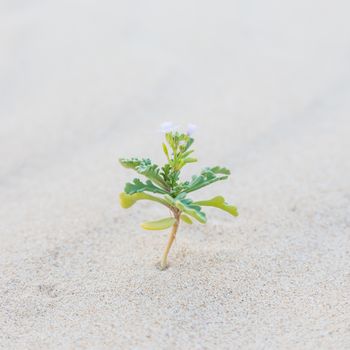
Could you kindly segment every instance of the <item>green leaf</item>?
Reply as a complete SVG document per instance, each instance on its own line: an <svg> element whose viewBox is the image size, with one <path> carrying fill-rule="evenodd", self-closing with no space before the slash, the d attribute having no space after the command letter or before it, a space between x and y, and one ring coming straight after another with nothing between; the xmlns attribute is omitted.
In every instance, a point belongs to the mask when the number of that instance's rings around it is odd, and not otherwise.
<svg viewBox="0 0 350 350"><path fill-rule="evenodd" d="M185 148L184 151L187 151L192 145L194 141L194 139L189 137Z"/></svg>
<svg viewBox="0 0 350 350"><path fill-rule="evenodd" d="M119 159L122 166L132 169L149 179L159 186L168 191L167 185L160 173L160 169L158 165L152 163L150 159L144 159L132 158L128 159L123 158Z"/></svg>
<svg viewBox="0 0 350 350"><path fill-rule="evenodd" d="M194 150L190 150L190 151L185 152L182 154L183 158L186 158L187 157L194 152Z"/></svg>
<svg viewBox="0 0 350 350"><path fill-rule="evenodd" d="M165 137L167 142L171 148L174 153L176 152L176 145L175 138L171 132L167 133L166 133Z"/></svg>
<svg viewBox="0 0 350 350"><path fill-rule="evenodd" d="M147 180L145 184L139 179L135 178L132 182L126 183L124 190L127 194L131 194L145 192L145 191L155 193L163 194L167 194L168 192L156 186L149 180Z"/></svg>
<svg viewBox="0 0 350 350"><path fill-rule="evenodd" d="M199 161L195 158L185 158L184 161L184 163L193 163Z"/></svg>
<svg viewBox="0 0 350 350"><path fill-rule="evenodd" d="M163 146L163 150L169 162L169 159L170 161L169 154L167 147L165 143L163 143L162 146Z"/></svg>
<svg viewBox="0 0 350 350"><path fill-rule="evenodd" d="M120 201L121 207L126 209L129 208L134 205L137 201L142 200L148 200L160 203L167 207L169 207L168 203L164 200L160 198L148 194L142 193L138 193L130 195L124 192L122 192L119 197Z"/></svg>
<svg viewBox="0 0 350 350"><path fill-rule="evenodd" d="M146 230L162 230L167 229L174 225L174 224L176 221L174 218L170 217L159 220L155 221L153 221L145 222L141 224L141 227Z"/></svg>
<svg viewBox="0 0 350 350"><path fill-rule="evenodd" d="M218 208L223 210L234 216L238 216L238 212L236 207L225 202L225 201L224 197L220 196L217 196L209 200L199 201L193 203L202 206L209 206Z"/></svg>
<svg viewBox="0 0 350 350"><path fill-rule="evenodd" d="M216 166L217 167L207 168L204 170L208 170L216 174L219 174L230 175L231 173L229 169L224 167Z"/></svg>
<svg viewBox="0 0 350 350"><path fill-rule="evenodd" d="M206 168L202 170L201 175L197 176L193 176L191 182L186 182L182 184L182 192L190 193L218 181L227 179L230 173L229 169L217 166L212 168Z"/></svg>
<svg viewBox="0 0 350 350"><path fill-rule="evenodd" d="M165 195L164 198L171 206L175 206L183 212L191 216L201 223L206 223L206 216L204 212L202 211L200 206L196 204L194 204L192 200L188 198L185 198L184 194L181 194L175 198L173 198L169 195Z"/></svg>
<svg viewBox="0 0 350 350"><path fill-rule="evenodd" d="M177 184L177 182L179 179L179 174L181 174L177 171L174 171L170 165L171 164L166 164L162 167L162 171L161 174L166 182L170 188L174 188Z"/></svg>
<svg viewBox="0 0 350 350"><path fill-rule="evenodd" d="M184 214L181 214L180 219L181 217L181 220L188 224L192 224L193 222L190 217Z"/></svg>

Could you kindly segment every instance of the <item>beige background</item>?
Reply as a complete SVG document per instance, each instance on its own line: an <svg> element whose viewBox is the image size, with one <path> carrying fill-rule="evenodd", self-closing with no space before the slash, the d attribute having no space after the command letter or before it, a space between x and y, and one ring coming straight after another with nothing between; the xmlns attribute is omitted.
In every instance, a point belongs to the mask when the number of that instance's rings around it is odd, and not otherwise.
<svg viewBox="0 0 350 350"><path fill-rule="evenodd" d="M350 26L348 1L272 1L69 1L1 0L0 8L0 347L6 349L322 349L350 349ZM166 241L166 233L143 232L139 226L140 221L164 217L164 209L144 202L127 211L119 209L117 196L132 173L118 166L116 159L122 156L148 156L158 162L164 161L160 145L163 137L157 132L160 123L166 120L197 123L196 148L200 163L189 167L185 177L207 165L225 165L232 169L232 178L196 194L196 199L221 194L240 208L240 217L235 219L215 210L208 210L209 223L205 226L182 227L170 256L171 267L163 273L155 268Z"/></svg>

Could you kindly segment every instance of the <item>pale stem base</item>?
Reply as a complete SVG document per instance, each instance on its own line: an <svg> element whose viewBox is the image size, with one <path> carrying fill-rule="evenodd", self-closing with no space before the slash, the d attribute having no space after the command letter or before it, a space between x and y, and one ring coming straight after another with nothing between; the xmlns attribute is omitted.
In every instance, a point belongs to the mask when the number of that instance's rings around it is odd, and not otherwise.
<svg viewBox="0 0 350 350"><path fill-rule="evenodd" d="M168 265L167 262L167 257L173 243L173 242L175 239L179 224L179 220L177 220L174 224L170 233L169 236L167 245L161 259L160 264L160 269L162 270L166 269Z"/></svg>

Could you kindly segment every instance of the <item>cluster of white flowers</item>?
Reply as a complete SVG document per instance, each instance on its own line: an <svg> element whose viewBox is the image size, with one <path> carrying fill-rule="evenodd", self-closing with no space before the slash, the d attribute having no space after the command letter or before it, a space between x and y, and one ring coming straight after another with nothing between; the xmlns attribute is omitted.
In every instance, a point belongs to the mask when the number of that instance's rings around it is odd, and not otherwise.
<svg viewBox="0 0 350 350"><path fill-rule="evenodd" d="M160 131L163 133L174 132L178 130L180 126L172 122L165 122L161 124ZM195 124L189 123L187 126L186 134L190 136L196 131L197 127Z"/></svg>

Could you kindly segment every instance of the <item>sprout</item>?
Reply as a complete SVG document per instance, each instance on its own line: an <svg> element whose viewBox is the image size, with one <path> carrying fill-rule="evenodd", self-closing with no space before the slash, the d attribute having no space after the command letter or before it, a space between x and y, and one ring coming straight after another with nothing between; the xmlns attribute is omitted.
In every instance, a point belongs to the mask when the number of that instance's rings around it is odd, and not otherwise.
<svg viewBox="0 0 350 350"><path fill-rule="evenodd" d="M191 137L196 128L195 124L189 124L186 133L177 132L178 127L169 121L161 125L161 131L165 133L165 141L162 145L167 161L163 166L154 165L150 159L126 158L119 159L122 166L135 171L146 178L145 182L138 178L126 184L124 190L120 195L120 203L123 208L129 208L140 200L148 200L161 204L170 210L171 216L154 221L142 222L141 227L147 230L162 230L171 228L171 230L166 247L160 261L160 269L165 270L168 265L167 258L181 222L191 224L195 221L204 224L208 221L202 207L214 207L222 210L233 216L238 216L237 208L227 203L223 196L217 196L211 199L196 201L189 198L189 194L215 182L227 179L230 174L230 169L218 166L204 168L199 175L194 175L189 181L181 181L180 176L182 168L186 165L198 161L191 154L195 151L191 148L195 140Z"/></svg>

